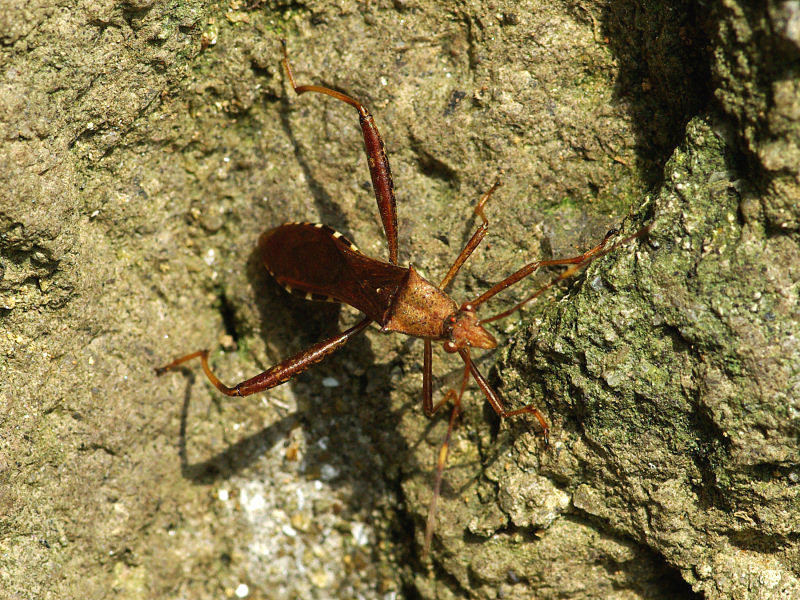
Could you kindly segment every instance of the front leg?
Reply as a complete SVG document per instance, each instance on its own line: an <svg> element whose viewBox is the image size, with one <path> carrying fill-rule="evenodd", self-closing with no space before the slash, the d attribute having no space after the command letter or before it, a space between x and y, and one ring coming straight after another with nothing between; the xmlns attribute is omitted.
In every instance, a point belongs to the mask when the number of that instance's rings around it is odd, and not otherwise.
<svg viewBox="0 0 800 600"><path fill-rule="evenodd" d="M494 184L481 198L473 210L474 214L481 218L482 223L462 250L446 275L439 285L440 289L444 290L456 275L460 269L484 238L488 230L488 219L485 214L484 207L496 189L500 187L501 183L499 175Z"/></svg>
<svg viewBox="0 0 800 600"><path fill-rule="evenodd" d="M531 404L511 411L506 410L498 394L490 385L479 371L470 357L468 349L463 349L458 351L467 366L476 382L492 408L498 416L504 418L516 416L522 414L532 414L537 420L541 427L545 445L549 445L549 435L550 427L539 410Z"/></svg>

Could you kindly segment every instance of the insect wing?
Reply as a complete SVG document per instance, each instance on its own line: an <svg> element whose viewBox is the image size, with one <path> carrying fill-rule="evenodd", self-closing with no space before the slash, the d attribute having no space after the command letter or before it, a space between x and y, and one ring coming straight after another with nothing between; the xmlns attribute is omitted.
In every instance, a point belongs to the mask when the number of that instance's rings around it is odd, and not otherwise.
<svg viewBox="0 0 800 600"><path fill-rule="evenodd" d="M309 300L331 300L348 304L362 311L376 321L381 322L393 296L408 274L408 270L365 256L343 235L324 225L305 223L290 223L268 231L261 236L259 244L262 259L267 269L277 282L293 294L301 295Z"/></svg>

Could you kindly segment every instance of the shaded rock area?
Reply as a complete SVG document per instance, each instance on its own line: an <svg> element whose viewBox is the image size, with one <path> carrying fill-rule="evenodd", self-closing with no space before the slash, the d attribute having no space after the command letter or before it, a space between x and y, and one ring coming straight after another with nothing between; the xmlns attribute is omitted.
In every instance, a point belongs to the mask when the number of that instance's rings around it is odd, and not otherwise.
<svg viewBox="0 0 800 600"><path fill-rule="evenodd" d="M741 598L800 598L800 248L800 5L796 2L512 2L200 1L116 0L59 4L12 0L0 12L0 594L10 598ZM477 389L468 391L452 443L429 557L421 555L435 460L447 428L448 410L429 420L421 412L422 343L373 329L312 370L273 391L246 398L225 398L207 382L198 363L157 378L153 369L185 353L208 347L214 372L231 385L356 322L355 310L289 297L266 273L254 248L260 232L286 221L324 222L347 236L367 255L388 256L369 180L355 110L330 98L293 94L279 63L285 37L298 81L345 90L370 108L383 134L397 187L401 260L438 282L478 224L471 209L501 171L503 184L488 205L489 235L450 288L456 301L468 301L528 261L578 255L616 226L627 236L652 223L649 233L621 246L514 316L492 324L500 349L474 358L512 409L534 402L552 425L550 446L545 448L534 418L498 420ZM556 274L538 274L481 307L484 318L511 307ZM437 397L460 381L460 363L436 348L434 368Z"/></svg>

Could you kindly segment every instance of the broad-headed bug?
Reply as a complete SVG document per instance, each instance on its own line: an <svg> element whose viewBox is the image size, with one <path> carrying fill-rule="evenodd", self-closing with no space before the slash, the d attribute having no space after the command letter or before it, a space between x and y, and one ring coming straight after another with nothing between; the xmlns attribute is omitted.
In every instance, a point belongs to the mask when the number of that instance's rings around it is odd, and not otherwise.
<svg viewBox="0 0 800 600"><path fill-rule="evenodd" d="M198 357L206 376L217 389L227 396L247 396L282 384L324 359L375 322L383 333L396 332L424 339L422 403L424 413L431 417L444 403L453 402L447 433L437 458L433 492L427 520L423 552L427 553L431 541L437 501L453 428L460 409L461 398L471 375L499 417L533 414L541 427L545 444L549 444L549 426L537 408L531 405L508 411L500 398L471 360L470 348L494 349L498 343L483 325L510 315L560 281L573 275L591 262L646 232L649 226L607 248L607 243L617 230L610 231L601 242L581 255L569 258L529 262L473 300L459 304L443 291L486 235L488 228L484 207L500 184L499 178L477 203L473 212L483 221L456 258L445 277L437 285L425 279L412 267L399 267L396 204L390 167L381 136L368 109L351 97L335 90L313 85L297 86L283 42L283 65L295 93L315 92L327 95L353 106L358 111L373 186L388 245L389 263L365 255L339 233L321 224L290 222L263 233L258 242L261 259L272 277L289 291L310 300L330 300L351 305L366 315L354 326L289 358L258 375L230 387L222 383L210 369L207 350L196 351L155 370L160 374ZM549 283L509 309L484 319L477 317L478 306L543 267L563 266L569 267ZM459 389L450 389L437 404L433 403L432 378L432 344L442 341L445 352L459 354L465 365Z"/></svg>

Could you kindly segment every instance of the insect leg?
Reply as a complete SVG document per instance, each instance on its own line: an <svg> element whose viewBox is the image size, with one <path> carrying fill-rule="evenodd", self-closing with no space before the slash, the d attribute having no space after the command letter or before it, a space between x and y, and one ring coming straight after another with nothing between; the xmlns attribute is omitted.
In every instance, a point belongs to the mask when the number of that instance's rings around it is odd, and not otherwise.
<svg viewBox="0 0 800 600"><path fill-rule="evenodd" d="M470 239L457 257L447 274L439 285L439 289L444 289L452 280L466 261L482 241L488 230L488 220L484 211L484 207L496 189L502 185L499 176L492 187L483 195L474 209L474 213L481 218L483 222Z"/></svg>
<svg viewBox="0 0 800 600"><path fill-rule="evenodd" d="M423 367L423 384L422 388L423 394L423 410L426 416L432 416L435 411L432 400L432 343L430 339L424 339Z"/></svg>
<svg viewBox="0 0 800 600"><path fill-rule="evenodd" d="M208 363L208 350L203 350L181 357L166 365L156 369L156 373L160 375L184 363L199 357L202 362L203 369L210 382L222 393L229 396L246 396L275 387L287 381L318 363L344 345L350 339L360 333L371 323L371 319L365 318L353 327L328 339L318 343L303 351L298 353L254 377L229 387L222 383L211 370Z"/></svg>
<svg viewBox="0 0 800 600"><path fill-rule="evenodd" d="M521 408L510 411L506 410L498 394L489 384L471 360L468 349L460 349L459 353L466 364L473 377L486 398L490 405L497 415L504 418L516 416L522 414L532 414L538 421L542 429L545 444L549 446L549 426L539 410L531 404Z"/></svg>
<svg viewBox="0 0 800 600"><path fill-rule="evenodd" d="M425 344L423 358L423 410L426 416L430 417L434 415L442 405L446 404L450 399L446 394L435 406L433 403L432 380L433 382L432 369L432 341L429 339L424 339Z"/></svg>
<svg viewBox="0 0 800 600"><path fill-rule="evenodd" d="M287 75L294 90L298 95L307 92L316 92L330 96L346 103L356 108L359 113L361 126L373 187L386 237L389 250L389 260L391 264L398 265L398 241L396 203L390 166L385 150L383 141L372 116L368 109L355 99L338 91L325 87L313 85L297 86L291 69L285 39L282 43L284 57L283 62Z"/></svg>
<svg viewBox="0 0 800 600"><path fill-rule="evenodd" d="M569 258L544 261L534 261L527 264L514 273L495 285L469 304L476 307L495 295L533 273L540 268L544 267L560 265L577 265L577 266L562 273L560 277L553 281L550 285L569 276L590 262L591 258L602 250L611 236L618 232L615 230L610 230L598 245L581 255ZM494 317L488 320L494 320Z"/></svg>
<svg viewBox="0 0 800 600"><path fill-rule="evenodd" d="M609 239L619 231L613 229L608 232L604 238L598 245L579 256L571 258L542 261L536 261L528 264L504 280L495 285L477 299L471 303L473 307L483 302L532 273L539 268L553 266L572 265L557 277L511 308L485 319L481 319L480 323L485 324L508 316L536 298L559 282L572 276L592 262L637 238L647 233L652 227L652 223L633 234L617 242L607 249L605 247Z"/></svg>

